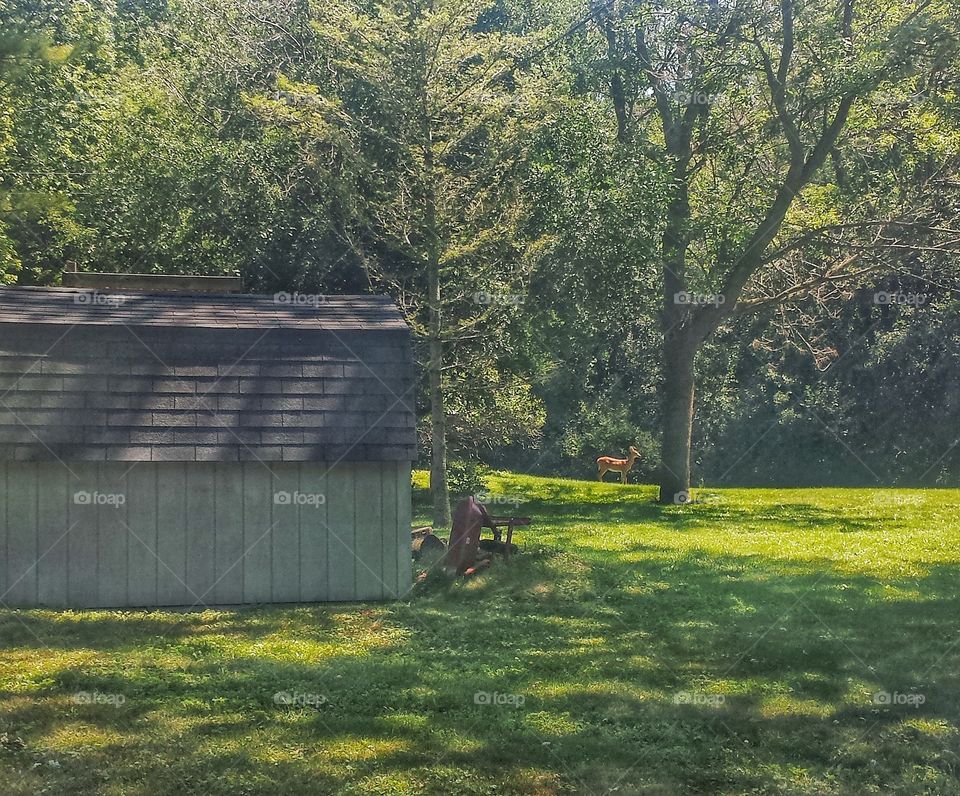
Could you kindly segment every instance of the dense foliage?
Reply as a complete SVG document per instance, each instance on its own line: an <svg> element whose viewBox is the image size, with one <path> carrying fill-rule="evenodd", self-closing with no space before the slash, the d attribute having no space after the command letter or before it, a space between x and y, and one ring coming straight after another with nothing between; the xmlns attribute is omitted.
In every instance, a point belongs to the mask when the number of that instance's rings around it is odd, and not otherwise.
<svg viewBox="0 0 960 796"><path fill-rule="evenodd" d="M688 251L702 264L742 237L764 199L764 182L749 186L735 176L752 168L776 178L775 108L762 105L747 58L752 42L732 40L719 55L700 26L701 12L728 6L679 1L654 12L645 3L568 0L326 0L140 0L0 0L0 282L54 285L70 261L87 270L217 274L239 272L251 291L391 292L416 330L424 378L419 394L424 451L430 452L430 409L441 393L451 456L543 472L591 476L596 455L641 448L636 478L656 477L661 419L661 236L673 183L657 150L658 130L630 34L641 24L663 36L651 48L681 39L707 63L708 84L679 93L681 106L715 105L703 128L703 166L690 197L696 226ZM960 473L960 274L954 254L960 141L956 10L948 2L864 4L856 22L869 35L893 37L894 50L863 48L854 75L843 73L844 52L831 50L828 62L798 61L803 98L840 92L842 81L863 83L845 130L784 227L782 260L752 285L756 307L723 323L699 353L693 453L695 479L713 483L956 483ZM825 21L811 11L796 47L807 60ZM858 259L841 280L830 281L832 264L853 251ZM695 289L707 293L716 287L707 265L696 272ZM747 23L761 30L773 11L761 2ZM435 384L428 379L432 341L441 355ZM800 110L800 136L817 121ZM805 273L821 273L821 284L805 285Z"/></svg>

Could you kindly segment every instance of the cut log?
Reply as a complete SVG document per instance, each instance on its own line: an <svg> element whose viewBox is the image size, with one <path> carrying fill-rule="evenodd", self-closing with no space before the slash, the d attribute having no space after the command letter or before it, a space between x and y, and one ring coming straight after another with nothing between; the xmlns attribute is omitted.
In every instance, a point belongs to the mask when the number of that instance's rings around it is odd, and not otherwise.
<svg viewBox="0 0 960 796"><path fill-rule="evenodd" d="M437 558L443 555L446 551L446 545L441 538L431 533L427 533L413 538L412 545L412 559L419 560L423 558Z"/></svg>

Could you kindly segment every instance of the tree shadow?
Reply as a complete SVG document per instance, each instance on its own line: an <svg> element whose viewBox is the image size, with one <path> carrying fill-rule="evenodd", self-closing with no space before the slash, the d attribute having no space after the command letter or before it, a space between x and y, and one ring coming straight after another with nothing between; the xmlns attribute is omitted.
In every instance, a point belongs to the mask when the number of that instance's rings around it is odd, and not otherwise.
<svg viewBox="0 0 960 796"><path fill-rule="evenodd" d="M35 782L64 793L108 790L91 772L105 771L129 793L336 792L360 791L383 778L417 792L452 792L464 771L496 793L695 792L854 792L918 788L921 773L934 793L957 784L960 646L959 566L933 566L921 577L886 579L840 571L829 558L774 562L757 555L684 554L640 543L621 555L592 559L543 546L470 580L426 582L411 601L382 606L269 607L202 614L79 612L72 625L54 612L20 612L42 643L24 638L8 612L0 615L2 645L107 652L116 663L77 661L27 676L30 690L0 694L0 731L22 735L28 748L13 755L26 764L63 725L81 721L119 739L93 747L73 749L62 773L41 767ZM343 639L344 620L388 626L391 639L358 653L334 653L320 660L258 655L255 646L270 634L300 634L335 644ZM172 644L199 639L198 655L181 666L126 662L122 653L155 645L166 634ZM77 692L125 695L124 705L75 704ZM276 703L279 692L324 696L315 707ZM923 694L923 704L897 703L894 694ZM88 790L70 790L66 778L77 775ZM495 693L513 698L511 703L492 702Z"/></svg>
<svg viewBox="0 0 960 796"><path fill-rule="evenodd" d="M149 639L159 645L172 645L187 639L201 639L205 636L228 634L251 640L276 633L285 626L299 625L301 633L316 635L331 631L335 624L330 612L321 606L303 605L285 607L281 604L205 607L194 608L128 609L121 612L100 609L60 611L49 609L0 609L0 636L5 646L29 648L81 649L93 646L97 649L121 651L137 649Z"/></svg>

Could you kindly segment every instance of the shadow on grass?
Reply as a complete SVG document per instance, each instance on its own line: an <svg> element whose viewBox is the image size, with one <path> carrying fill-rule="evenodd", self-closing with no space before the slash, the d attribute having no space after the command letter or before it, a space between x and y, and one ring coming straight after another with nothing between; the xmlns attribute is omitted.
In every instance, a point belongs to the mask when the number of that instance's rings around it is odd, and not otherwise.
<svg viewBox="0 0 960 796"><path fill-rule="evenodd" d="M861 531L872 527L876 519L867 514L859 515L850 507L829 508L805 502L784 501L781 505L749 507L727 503L708 490L700 490L704 500L690 505L665 505L657 502L658 487L648 485L624 487L614 484L597 485L592 482L583 482L583 489L596 487L602 491L589 494L589 499L576 500L577 489L569 484L544 482L533 491L517 490L518 494L511 496L518 501L516 506L494 507L494 513L532 517L537 524L557 525L561 527L588 522L656 524L679 530L686 530L710 522L737 523L745 526L761 526L771 523L792 525L798 528L835 529L845 533ZM430 513L429 490L418 488L414 490L414 512L424 520Z"/></svg>
<svg viewBox="0 0 960 796"><path fill-rule="evenodd" d="M632 549L640 558L589 562L562 550L542 548L466 582L429 579L412 601L371 610L367 607L276 608L217 612L215 618L167 613L109 615L77 612L68 621L50 612L21 613L46 646L106 653L106 657L27 675L29 693L0 693L0 730L24 738L27 748L7 755L28 768L59 728L76 721L118 737L106 743L72 748L59 771L41 767L31 780L63 793L107 791L98 771L131 793L276 793L405 792L507 793L626 792L805 791L848 793L913 786L921 773L932 792L949 792L956 785L960 603L956 566L935 567L922 579L887 582L835 572L828 561L807 561L771 570L758 557L697 554L678 559L640 543ZM357 654L337 654L318 660L257 654L258 639L286 632L331 641L343 632L332 616L345 613L375 635L380 621L404 638ZM205 638L200 654L179 667L125 662L123 652L157 643L158 637L174 645ZM124 705L76 705L71 699L78 691L125 695ZM2 647L28 647L9 612L0 614ZM317 708L276 705L274 693L322 694ZM877 694L923 694L923 705L882 704ZM478 704L477 694L514 694L513 704Z"/></svg>
<svg viewBox="0 0 960 796"><path fill-rule="evenodd" d="M150 641L163 648L185 641L198 642L205 636L227 634L252 641L277 632L285 625L298 620L291 612L295 610L301 615L305 634L317 636L328 632L335 626L331 614L324 610L306 606L285 609L273 607L233 606L224 609L184 610L175 609L118 611L0 610L0 637L7 646L70 649L90 648L92 638L96 650L135 650Z"/></svg>

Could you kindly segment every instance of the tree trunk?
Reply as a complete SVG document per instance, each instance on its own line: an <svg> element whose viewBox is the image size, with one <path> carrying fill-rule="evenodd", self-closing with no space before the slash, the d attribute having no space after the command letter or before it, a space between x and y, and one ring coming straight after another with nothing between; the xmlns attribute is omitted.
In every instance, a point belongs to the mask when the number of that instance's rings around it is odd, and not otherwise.
<svg viewBox="0 0 960 796"><path fill-rule="evenodd" d="M686 170L689 150L685 140L675 143L684 153L674 162L675 195L670 203L663 238L664 259L663 278L663 328L662 365L664 384L662 399L662 440L659 502L664 503L685 502L684 497L689 495L690 481L690 454L694 393L694 360L698 343L690 331L688 309L680 294L686 292L686 255L689 238L690 209Z"/></svg>
<svg viewBox="0 0 960 796"><path fill-rule="evenodd" d="M451 515L447 474L446 424L443 387L442 382L442 343L439 337L439 312L431 305L430 318L429 364L429 384L431 411L431 462L430 485L433 507L433 525L437 528L449 528L451 523Z"/></svg>
<svg viewBox="0 0 960 796"><path fill-rule="evenodd" d="M431 461L430 486L433 505L433 525L437 528L450 528L451 516L447 471L446 426L443 383L443 355L440 268L440 247L436 213L436 202L433 190L433 153L428 131L424 155L424 163L427 187L425 209L425 221L428 241L427 258L429 305L428 335L429 339L429 360L428 367L431 414Z"/></svg>
<svg viewBox="0 0 960 796"><path fill-rule="evenodd" d="M659 502L664 504L685 502L689 501L691 444L695 386L694 365L696 344L679 336L675 339L668 334L663 346L663 359L664 387L662 408L663 414L662 455Z"/></svg>

